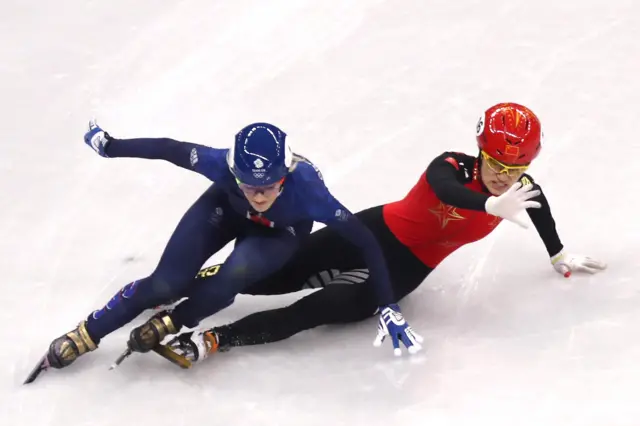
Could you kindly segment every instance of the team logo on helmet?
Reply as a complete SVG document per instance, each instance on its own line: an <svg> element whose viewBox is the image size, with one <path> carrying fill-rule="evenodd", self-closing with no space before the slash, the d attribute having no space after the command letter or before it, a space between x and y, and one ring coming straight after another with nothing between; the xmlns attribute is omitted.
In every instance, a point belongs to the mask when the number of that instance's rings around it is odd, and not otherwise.
<svg viewBox="0 0 640 426"><path fill-rule="evenodd" d="M262 160L258 158L254 162L255 167L259 169L263 168L264 166L264 164Z"/></svg>

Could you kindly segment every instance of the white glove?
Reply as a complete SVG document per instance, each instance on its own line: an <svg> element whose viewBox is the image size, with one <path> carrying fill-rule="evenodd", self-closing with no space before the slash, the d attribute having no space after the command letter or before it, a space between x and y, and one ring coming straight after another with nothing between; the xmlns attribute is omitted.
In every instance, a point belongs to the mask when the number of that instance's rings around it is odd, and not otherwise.
<svg viewBox="0 0 640 426"><path fill-rule="evenodd" d="M605 263L589 257L567 254L562 251L561 252L551 257L551 262L555 270L566 277L570 277L573 271L584 272L592 274L596 273L599 270L604 270L607 266Z"/></svg>
<svg viewBox="0 0 640 426"><path fill-rule="evenodd" d="M519 216L526 208L540 208L541 204L536 201L530 201L530 199L540 195L540 190L533 190L533 185L529 184L523 186L521 182L516 182L503 194L499 196L490 196L485 203L485 211L490 214L501 217L517 224L526 229L528 226L527 222Z"/></svg>

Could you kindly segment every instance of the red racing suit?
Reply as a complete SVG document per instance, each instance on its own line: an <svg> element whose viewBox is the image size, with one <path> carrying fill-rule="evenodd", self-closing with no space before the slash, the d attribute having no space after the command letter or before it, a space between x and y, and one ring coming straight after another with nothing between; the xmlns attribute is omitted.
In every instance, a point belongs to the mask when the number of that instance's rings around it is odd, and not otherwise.
<svg viewBox="0 0 640 426"><path fill-rule="evenodd" d="M385 223L398 240L410 249L413 254L427 266L434 268L455 250L464 245L481 239L493 231L502 219L485 212L485 202L491 195L480 179L478 159L462 153L446 152L433 160L419 180L404 199L384 205L383 212ZM550 256L557 254L563 248L546 198L542 192L535 200L541 203L541 208L526 210L543 241ZM524 184L534 184L536 189L540 189L531 176L524 174L519 180Z"/></svg>

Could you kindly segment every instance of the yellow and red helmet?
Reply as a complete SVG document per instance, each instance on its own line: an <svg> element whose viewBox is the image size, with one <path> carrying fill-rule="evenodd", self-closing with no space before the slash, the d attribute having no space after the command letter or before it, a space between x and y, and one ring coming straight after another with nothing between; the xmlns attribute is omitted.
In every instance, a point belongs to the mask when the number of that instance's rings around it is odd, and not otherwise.
<svg viewBox="0 0 640 426"><path fill-rule="evenodd" d="M514 103L500 103L489 108L479 119L476 130L477 142L480 150L502 163L510 165L528 165L536 158L541 149L541 144L543 135L539 119L531 110L524 106Z"/></svg>

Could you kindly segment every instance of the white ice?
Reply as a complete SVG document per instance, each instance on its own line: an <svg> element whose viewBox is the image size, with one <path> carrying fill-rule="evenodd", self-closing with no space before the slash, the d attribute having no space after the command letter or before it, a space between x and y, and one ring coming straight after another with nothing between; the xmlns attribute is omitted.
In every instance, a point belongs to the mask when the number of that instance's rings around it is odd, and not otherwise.
<svg viewBox="0 0 640 426"><path fill-rule="evenodd" d="M109 425L124 424L183 425L551 425L610 426L637 425L640 421L640 315L638 185L640 94L640 7L635 0L498 1L260 0L210 1L198 0L77 0L55 1L3 0L0 6L0 198L0 272L2 276L0 323L0 422L4 425ZM119 287L152 271L168 238L184 211L209 184L205 178L163 162L99 158L81 140L87 120L95 115L106 130L118 137L163 136L223 147L243 124L264 119L285 128L296 149L320 165L335 195L354 211L403 197L434 156L447 149L475 154L475 123L482 109L502 100L527 104L542 118L547 141L531 172L547 193L566 250L603 259L610 267L601 275L564 278L554 272L537 233L504 223L490 238L456 252L401 306L409 322L426 338L423 355L393 359L391 347L373 348L375 319L348 327L319 328L274 345L235 349L186 372L153 355L134 355L115 372L106 369L123 348L130 325L103 340L101 347L66 370L47 372L29 387L20 383L50 342L107 301ZM279 298L239 297L237 304L205 323L222 324L256 310L287 304L300 295Z"/></svg>

